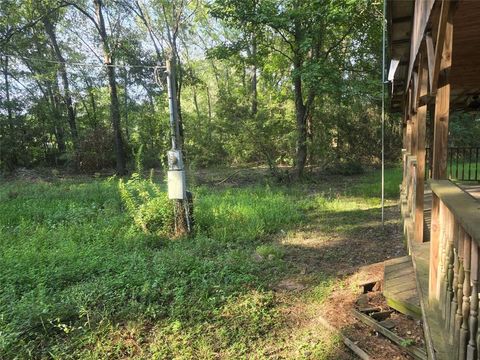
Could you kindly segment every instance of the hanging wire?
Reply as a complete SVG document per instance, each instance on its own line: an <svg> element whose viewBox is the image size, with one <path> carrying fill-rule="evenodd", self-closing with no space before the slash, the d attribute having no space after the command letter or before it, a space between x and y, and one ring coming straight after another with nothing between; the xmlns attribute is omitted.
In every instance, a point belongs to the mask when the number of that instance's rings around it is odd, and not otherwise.
<svg viewBox="0 0 480 360"><path fill-rule="evenodd" d="M147 68L154 69L159 66L153 65L142 65L120 64L104 64L92 63L70 62L62 62L54 60L35 58L18 55L0 53L0 56L2 56L19 59L32 61L39 62L55 64L63 64L69 66L90 67L105 68L103 67L126 68Z"/></svg>
<svg viewBox="0 0 480 360"><path fill-rule="evenodd" d="M381 131L381 214L382 228L384 228L385 216L384 212L385 194L385 133L385 78L386 56L386 0L383 1L382 32L382 108Z"/></svg>

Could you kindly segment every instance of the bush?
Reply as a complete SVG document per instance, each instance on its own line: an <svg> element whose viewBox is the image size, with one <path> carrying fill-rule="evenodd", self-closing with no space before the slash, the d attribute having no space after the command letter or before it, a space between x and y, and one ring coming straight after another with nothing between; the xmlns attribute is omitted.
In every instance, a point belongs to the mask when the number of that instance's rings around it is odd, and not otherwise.
<svg viewBox="0 0 480 360"><path fill-rule="evenodd" d="M141 179L138 174L133 174L130 180L126 181L120 180L118 184L120 195L125 208L137 226L145 233L168 237L173 233L174 227L174 216L172 203L168 198L167 193L161 190L159 186L149 181Z"/></svg>
<svg viewBox="0 0 480 360"><path fill-rule="evenodd" d="M325 171L329 174L336 175L342 175L346 176L359 175L364 173L364 170L362 166L359 162L348 161L346 162L336 162L329 164L325 167Z"/></svg>

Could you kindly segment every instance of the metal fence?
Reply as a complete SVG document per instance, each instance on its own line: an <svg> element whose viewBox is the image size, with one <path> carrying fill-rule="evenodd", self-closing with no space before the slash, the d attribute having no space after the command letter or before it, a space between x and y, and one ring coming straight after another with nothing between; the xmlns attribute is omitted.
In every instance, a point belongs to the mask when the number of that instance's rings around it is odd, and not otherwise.
<svg viewBox="0 0 480 360"><path fill-rule="evenodd" d="M447 170L448 178L452 180L471 181L480 181L480 147L449 147L447 153ZM431 178L432 169L431 168L431 149L426 147L426 163L425 170L426 168L425 179Z"/></svg>

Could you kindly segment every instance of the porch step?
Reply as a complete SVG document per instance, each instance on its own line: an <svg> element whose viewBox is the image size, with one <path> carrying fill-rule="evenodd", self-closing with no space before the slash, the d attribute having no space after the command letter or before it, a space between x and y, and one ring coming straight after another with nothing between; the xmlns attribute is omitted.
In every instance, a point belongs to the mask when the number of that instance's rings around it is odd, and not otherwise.
<svg viewBox="0 0 480 360"><path fill-rule="evenodd" d="M385 263L384 276L384 287L383 294L389 306L404 314L411 316L416 319L421 319L422 315L419 298L417 290L414 269L412 264L412 260L410 256L405 256L386 261Z"/></svg>

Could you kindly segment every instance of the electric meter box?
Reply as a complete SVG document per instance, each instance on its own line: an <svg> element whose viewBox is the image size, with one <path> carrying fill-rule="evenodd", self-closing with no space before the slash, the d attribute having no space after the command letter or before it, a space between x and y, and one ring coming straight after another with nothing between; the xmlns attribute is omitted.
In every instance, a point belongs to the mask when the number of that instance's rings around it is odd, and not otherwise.
<svg viewBox="0 0 480 360"><path fill-rule="evenodd" d="M169 150L168 153L167 158L168 156L168 162L169 170L184 170L183 168L183 164L181 152L180 150Z"/></svg>
<svg viewBox="0 0 480 360"><path fill-rule="evenodd" d="M168 195L169 199L174 200L184 200L186 192L185 185L186 184L185 177L185 170L168 170Z"/></svg>

